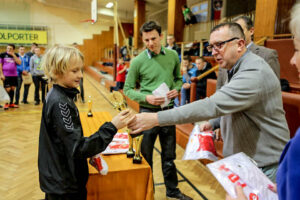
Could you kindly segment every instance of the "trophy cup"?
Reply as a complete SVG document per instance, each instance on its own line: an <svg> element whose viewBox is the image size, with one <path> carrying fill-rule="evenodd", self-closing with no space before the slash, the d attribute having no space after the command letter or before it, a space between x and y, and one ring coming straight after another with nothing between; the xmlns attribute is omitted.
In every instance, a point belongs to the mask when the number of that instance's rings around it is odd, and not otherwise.
<svg viewBox="0 0 300 200"><path fill-rule="evenodd" d="M136 152L135 150L134 152L133 145L133 138L131 134L129 133L132 132L128 129L125 131L128 133L129 145L129 149L127 153L127 157L130 158L134 157L133 158L133 163L137 163L140 164L142 160L141 154L141 144L143 137L143 135L136 136L134 137L135 141ZM110 95L109 98L111 102L113 105L114 109L116 109L119 111L125 110L127 107L126 101L121 93L117 91L113 91Z"/></svg>
<svg viewBox="0 0 300 200"><path fill-rule="evenodd" d="M92 110L92 103L91 96L89 96L88 105L88 111L87 116L89 117L93 117Z"/></svg>

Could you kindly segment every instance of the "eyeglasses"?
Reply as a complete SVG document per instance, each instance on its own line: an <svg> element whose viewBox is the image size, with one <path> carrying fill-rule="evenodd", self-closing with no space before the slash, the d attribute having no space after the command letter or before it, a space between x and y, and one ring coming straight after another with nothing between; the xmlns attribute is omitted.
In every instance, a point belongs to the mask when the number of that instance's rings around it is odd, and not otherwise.
<svg viewBox="0 0 300 200"><path fill-rule="evenodd" d="M223 46L225 44L234 40L239 39L238 37L233 37L235 38L232 38L228 40L220 42L214 43L216 44L211 44L207 46L207 50L210 52L212 52L213 49L218 50L220 50Z"/></svg>

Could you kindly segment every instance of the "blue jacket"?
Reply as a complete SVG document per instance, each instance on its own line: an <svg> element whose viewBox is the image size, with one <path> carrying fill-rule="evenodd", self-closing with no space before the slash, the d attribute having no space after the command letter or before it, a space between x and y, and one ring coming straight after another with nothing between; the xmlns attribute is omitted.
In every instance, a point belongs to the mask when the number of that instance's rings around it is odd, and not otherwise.
<svg viewBox="0 0 300 200"><path fill-rule="evenodd" d="M277 187L278 195L280 200L293 200L300 199L300 193L299 195L300 185L300 169L299 171L300 163L300 128L299 128L296 133L294 137L289 141L282 153L280 160L279 168L278 169L276 183L277 181Z"/></svg>
<svg viewBox="0 0 300 200"><path fill-rule="evenodd" d="M29 72L30 70L29 61L29 57L25 54L22 58L19 54L20 57L19 57L21 61L21 64L19 65L17 65L17 72L19 77L22 76L22 72L25 71Z"/></svg>
<svg viewBox="0 0 300 200"><path fill-rule="evenodd" d="M190 78L193 77L194 77L194 75L197 70L197 68L194 63L192 63L193 67L192 68L188 70L187 74L188 74ZM182 79L183 83L191 83L191 81L189 80L187 81L185 77L186 76L182 76L183 78Z"/></svg>

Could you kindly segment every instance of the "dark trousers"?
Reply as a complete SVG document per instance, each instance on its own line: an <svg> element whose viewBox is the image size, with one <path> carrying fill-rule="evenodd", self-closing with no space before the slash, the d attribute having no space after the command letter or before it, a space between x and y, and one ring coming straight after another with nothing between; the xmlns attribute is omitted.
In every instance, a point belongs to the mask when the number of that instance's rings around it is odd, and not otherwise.
<svg viewBox="0 0 300 200"><path fill-rule="evenodd" d="M44 102L45 98L45 90L46 82L42 77L44 76L32 76L33 81L35 86L35 91L34 100L39 103L40 101L39 90L41 84L42 94L42 102Z"/></svg>
<svg viewBox="0 0 300 200"><path fill-rule="evenodd" d="M24 89L23 98L23 102L27 102L28 95L30 84L24 84Z"/></svg>
<svg viewBox="0 0 300 200"><path fill-rule="evenodd" d="M17 81L16 93L15 100L15 104L19 104L20 91L22 84L22 77L20 76L18 76Z"/></svg>
<svg viewBox="0 0 300 200"><path fill-rule="evenodd" d="M55 194L46 194L45 196L45 200L86 200L87 198L87 193L88 192L84 191L83 192L71 194L65 194L61 195Z"/></svg>
<svg viewBox="0 0 300 200"><path fill-rule="evenodd" d="M179 193L179 189L177 188L178 182L177 172L176 167L174 161L176 157L176 133L175 126L166 126L164 127L155 127L149 130L143 131L144 136L142 142L141 151L143 156L152 168L153 164L152 160L153 158L153 152L154 144L158 135L159 135L159 138L162 152L161 153L162 173L163 171L164 180L166 188L166 192L168 196ZM162 109L153 109L142 107L140 107L140 112L157 112Z"/></svg>
<svg viewBox="0 0 300 200"><path fill-rule="evenodd" d="M124 82L116 82L116 87L110 87L110 91L111 93L114 89L114 91L118 91L119 89L123 89L124 85Z"/></svg>

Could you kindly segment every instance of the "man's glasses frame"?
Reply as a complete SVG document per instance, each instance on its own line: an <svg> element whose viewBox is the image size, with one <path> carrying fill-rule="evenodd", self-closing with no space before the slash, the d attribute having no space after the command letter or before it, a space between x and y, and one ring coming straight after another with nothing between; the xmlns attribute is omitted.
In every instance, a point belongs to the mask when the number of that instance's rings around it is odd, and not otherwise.
<svg viewBox="0 0 300 200"><path fill-rule="evenodd" d="M239 39L241 38L235 37L234 37L230 39L225 41L214 43L216 44L211 44L207 46L207 50L210 52L212 52L213 49L218 50L220 50L223 46L225 44L234 40Z"/></svg>

